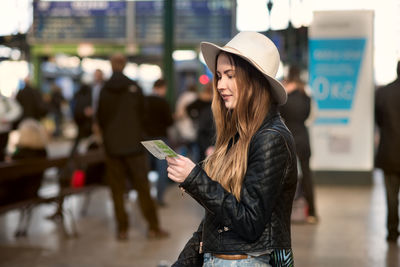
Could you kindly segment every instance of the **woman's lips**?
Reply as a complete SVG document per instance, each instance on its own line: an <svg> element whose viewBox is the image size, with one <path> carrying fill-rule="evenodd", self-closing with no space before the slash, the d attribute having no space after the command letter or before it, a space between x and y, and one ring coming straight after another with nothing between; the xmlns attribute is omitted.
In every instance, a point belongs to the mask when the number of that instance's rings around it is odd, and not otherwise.
<svg viewBox="0 0 400 267"><path fill-rule="evenodd" d="M231 95L221 95L221 96L225 102L226 101L227 101Z"/></svg>

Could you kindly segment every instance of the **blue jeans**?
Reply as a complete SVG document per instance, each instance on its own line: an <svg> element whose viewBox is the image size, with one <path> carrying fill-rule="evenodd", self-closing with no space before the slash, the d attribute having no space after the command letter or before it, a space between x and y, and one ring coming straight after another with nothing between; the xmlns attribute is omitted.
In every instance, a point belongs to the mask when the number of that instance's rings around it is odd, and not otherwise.
<svg viewBox="0 0 400 267"><path fill-rule="evenodd" d="M203 267L271 267L270 263L269 265L270 259L270 255L268 254L257 257L251 257L247 259L235 260L226 260L215 257L211 254L209 253L205 253L204 256L204 260Z"/></svg>

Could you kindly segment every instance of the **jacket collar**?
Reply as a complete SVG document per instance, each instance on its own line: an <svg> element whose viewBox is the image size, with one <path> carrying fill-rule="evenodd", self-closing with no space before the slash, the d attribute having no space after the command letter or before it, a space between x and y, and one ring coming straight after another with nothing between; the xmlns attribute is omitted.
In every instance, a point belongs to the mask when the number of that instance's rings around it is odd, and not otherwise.
<svg viewBox="0 0 400 267"><path fill-rule="evenodd" d="M269 125L273 122L275 118L281 116L279 115L278 106L274 104L272 104L268 112L268 113L263 121L262 125Z"/></svg>

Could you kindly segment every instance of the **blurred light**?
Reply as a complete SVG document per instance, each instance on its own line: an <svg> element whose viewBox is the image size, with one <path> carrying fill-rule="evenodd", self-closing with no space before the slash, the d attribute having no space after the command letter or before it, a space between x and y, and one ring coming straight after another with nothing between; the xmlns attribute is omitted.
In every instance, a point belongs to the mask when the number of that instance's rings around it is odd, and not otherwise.
<svg viewBox="0 0 400 267"><path fill-rule="evenodd" d="M133 80L138 80L138 76L140 76L139 72L144 70L142 69L141 71L140 68L136 63L132 63L128 62L125 67L123 71L124 74L128 77ZM146 74L146 71L145 72Z"/></svg>
<svg viewBox="0 0 400 267"><path fill-rule="evenodd" d="M28 62L24 61L2 61L0 64L0 93L8 97L15 95L18 89L20 80L26 78L29 74L29 66Z"/></svg>
<svg viewBox="0 0 400 267"><path fill-rule="evenodd" d="M11 57L10 56L11 52L12 49L8 47L0 45L0 57L7 58Z"/></svg>
<svg viewBox="0 0 400 267"><path fill-rule="evenodd" d="M290 16L289 7L289 0L281 0L279 1L273 1L273 7L271 11L270 25L270 29L275 30L282 30L287 28L289 23Z"/></svg>
<svg viewBox="0 0 400 267"><path fill-rule="evenodd" d="M197 55L195 51L191 50L178 50L174 51L172 56L175 61L192 60L193 60L197 58Z"/></svg>
<svg viewBox="0 0 400 267"><path fill-rule="evenodd" d="M291 0L290 5L290 16L292 25L296 28L302 27L303 26L307 27L311 24L313 13L312 15L312 11L311 0Z"/></svg>
<svg viewBox="0 0 400 267"><path fill-rule="evenodd" d="M102 70L104 74L104 78L107 79L111 76L112 72L111 65L109 61L109 60L104 59L88 58L83 58L81 64L82 69L84 74L82 75L86 75L90 77L87 78L92 84L93 80L93 73L94 73L96 69L98 69Z"/></svg>
<svg viewBox="0 0 400 267"><path fill-rule="evenodd" d="M267 6L267 0L263 0L251 1L250 5L248 0L237 0L237 17L236 26L239 31L264 31L268 30L269 26L269 16Z"/></svg>
<svg viewBox="0 0 400 267"><path fill-rule="evenodd" d="M149 171L148 174L148 180L152 183L156 183L159 177L158 177L159 175L157 171Z"/></svg>
<svg viewBox="0 0 400 267"><path fill-rule="evenodd" d="M5 58L9 58L13 60L19 60L21 56L21 51L18 49L13 49L9 47L1 45L0 46L0 57Z"/></svg>
<svg viewBox="0 0 400 267"><path fill-rule="evenodd" d="M138 77L138 81L140 85L141 85L143 89L143 93L147 95L151 93L154 81L162 77L162 72L161 68L157 65L143 64L141 64L138 69L139 70Z"/></svg>
<svg viewBox="0 0 400 267"><path fill-rule="evenodd" d="M210 80L208 76L204 74L199 77L199 82L204 85L208 83Z"/></svg>
<svg viewBox="0 0 400 267"><path fill-rule="evenodd" d="M156 65L145 64L141 64L139 67L139 76L144 80L155 80L161 77L162 75L162 73L160 67Z"/></svg>
<svg viewBox="0 0 400 267"><path fill-rule="evenodd" d="M11 53L10 54L10 58L13 60L19 60L21 56L21 51L17 49L12 49Z"/></svg>
<svg viewBox="0 0 400 267"><path fill-rule="evenodd" d="M58 67L65 68L79 68L80 64L80 59L76 56L68 56L64 54L57 54L55 58L55 62Z"/></svg>
<svg viewBox="0 0 400 267"><path fill-rule="evenodd" d="M26 33L31 25L32 23L33 15L32 17L33 11L32 4L33 0L1 0L0 17L0 36L17 34L18 33Z"/></svg>
<svg viewBox="0 0 400 267"><path fill-rule="evenodd" d="M82 57L85 57L93 55L95 51L93 44L87 43L81 43L83 44L79 44L77 49L78 51L78 55Z"/></svg>

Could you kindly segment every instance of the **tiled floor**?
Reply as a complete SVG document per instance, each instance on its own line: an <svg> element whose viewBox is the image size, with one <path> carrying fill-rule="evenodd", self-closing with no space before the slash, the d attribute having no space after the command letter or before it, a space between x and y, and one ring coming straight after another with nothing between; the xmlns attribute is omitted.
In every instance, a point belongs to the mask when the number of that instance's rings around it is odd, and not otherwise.
<svg viewBox="0 0 400 267"><path fill-rule="evenodd" d="M80 210L85 197L81 196L70 197L66 202L66 206L71 210L78 222L79 238L64 238L58 224L43 217L54 212L55 206L43 205L36 209L29 230L28 237L17 239L13 236L19 214L15 211L0 216L0 266L11 267L76 267L125 267L129 266L148 267L155 267L162 263L168 266L172 263L199 222L203 214L202 208L187 195L182 196L181 191L173 184L167 192L168 207L159 210L162 226L171 233L171 237L164 240L146 240L146 226L138 211L134 193L126 206L130 213L130 239L126 242L117 242L114 237L114 226L112 206L108 190L104 188L92 193L87 216L80 216ZM293 224L292 231L296 267L342 267L346 266L379 267L400 267L400 244L388 246L385 240L385 200L381 174L376 172L373 186L317 186L316 191L320 222L316 225Z"/></svg>

